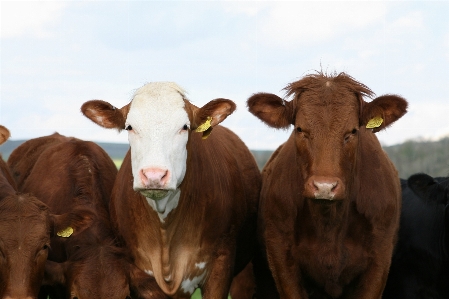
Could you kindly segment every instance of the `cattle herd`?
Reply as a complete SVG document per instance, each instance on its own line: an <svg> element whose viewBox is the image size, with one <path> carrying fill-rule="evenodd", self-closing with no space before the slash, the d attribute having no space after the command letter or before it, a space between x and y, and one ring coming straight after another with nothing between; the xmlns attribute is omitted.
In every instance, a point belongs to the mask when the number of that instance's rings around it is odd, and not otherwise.
<svg viewBox="0 0 449 299"><path fill-rule="evenodd" d="M93 122L105 128L127 131L130 147L118 172L110 157L95 143L56 134L28 140L13 151L6 162L0 158L0 299L66 298L70 299L129 298L149 299L188 298L199 288L203 298L234 299L268 298L329 299L341 298L406 299L449 298L449 179L416 174L406 180L398 178L398 172L382 148L375 134L391 125L406 113L408 104L402 97L390 94L376 97L368 87L346 74L316 72L285 86L286 100L270 93L255 93L247 101L248 110L265 124L276 129L293 128L290 136L272 155L261 172L250 151L235 133L220 125L237 107L230 99L217 98L198 108L188 100L183 89L171 82L148 83L137 90L129 104L119 109L103 100L88 101L81 105L81 112ZM10 137L8 129L0 125L0 145Z"/></svg>

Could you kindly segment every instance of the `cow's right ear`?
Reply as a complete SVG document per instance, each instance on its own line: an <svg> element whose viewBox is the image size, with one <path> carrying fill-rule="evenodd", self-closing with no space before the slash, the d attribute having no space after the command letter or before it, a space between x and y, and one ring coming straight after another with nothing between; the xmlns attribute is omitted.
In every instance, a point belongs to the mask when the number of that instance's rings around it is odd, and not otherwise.
<svg viewBox="0 0 449 299"><path fill-rule="evenodd" d="M288 102L284 100L278 96L270 93L257 93L250 97L247 101L248 110L266 124L271 127L279 129L283 128L284 129L288 128L290 125L294 123L294 112L293 105L292 101Z"/></svg>
<svg viewBox="0 0 449 299"><path fill-rule="evenodd" d="M65 278L65 274L68 262L60 263L55 262L53 261L47 260L45 264L45 268L44 275L42 283L42 285L48 285L53 286L59 284L64 285L66 280Z"/></svg>
<svg viewBox="0 0 449 299"><path fill-rule="evenodd" d="M105 128L114 128L120 131L125 128L125 123L129 110L130 104L127 105L119 109L107 102L100 100L91 100L83 104L81 108L81 112L88 118L97 124Z"/></svg>
<svg viewBox="0 0 449 299"><path fill-rule="evenodd" d="M10 134L9 130L5 127L1 125L0 126L0 144L2 144L7 141L8 138L9 140Z"/></svg>
<svg viewBox="0 0 449 299"><path fill-rule="evenodd" d="M423 200L427 202L432 202L446 204L448 200L447 195L445 191L443 186L432 177L426 174L422 173L411 175L407 181L407 184L414 193Z"/></svg>
<svg viewBox="0 0 449 299"><path fill-rule="evenodd" d="M52 236L58 235L56 236L67 238L73 235L76 235L80 233L91 226L96 217L94 212L92 210L82 207L84 208L75 208L70 212L60 215L51 215L52 228L51 235Z"/></svg>

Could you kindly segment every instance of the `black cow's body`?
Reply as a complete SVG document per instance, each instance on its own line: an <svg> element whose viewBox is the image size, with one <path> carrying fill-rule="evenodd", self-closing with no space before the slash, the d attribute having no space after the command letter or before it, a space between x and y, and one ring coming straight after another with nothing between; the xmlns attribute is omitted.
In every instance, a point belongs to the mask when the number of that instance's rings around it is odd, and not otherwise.
<svg viewBox="0 0 449 299"><path fill-rule="evenodd" d="M383 295L384 299L402 298L407 299L445 299L449 298L449 178L433 178L424 174L415 174L407 180L401 180L403 202L397 246L394 253L388 281Z"/></svg>

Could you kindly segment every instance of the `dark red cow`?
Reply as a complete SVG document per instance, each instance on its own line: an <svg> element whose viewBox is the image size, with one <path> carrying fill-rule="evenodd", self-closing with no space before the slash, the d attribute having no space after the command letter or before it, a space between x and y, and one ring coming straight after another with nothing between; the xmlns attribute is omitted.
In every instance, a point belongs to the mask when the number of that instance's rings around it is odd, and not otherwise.
<svg viewBox="0 0 449 299"><path fill-rule="evenodd" d="M269 263L281 298L380 298L386 282L398 229L401 200L401 191L397 171L381 147L374 133L386 128L406 113L407 102L397 95L383 95L367 103L362 97L374 95L369 88L343 73L330 75L318 73L309 75L288 85L285 89L292 101L286 101L273 94L259 92L248 99L248 110L272 128L285 129L293 125L294 130L287 141L275 152L263 170L261 198L259 214L261 231Z"/></svg>
<svg viewBox="0 0 449 299"><path fill-rule="evenodd" d="M26 299L37 298L43 276L50 243L50 238L53 231L58 231L65 227L70 226L76 229L81 229L88 224L92 214L84 209L77 214L71 213L59 216L50 214L48 207L35 197L28 194L19 194L16 190L15 185L8 167L0 155L0 298L9 298ZM9 131L4 127L0 125L0 145L9 137Z"/></svg>
<svg viewBox="0 0 449 299"><path fill-rule="evenodd" d="M142 276L137 268L131 264L124 249L117 247L115 243L115 237L111 229L109 217L109 201L112 188L117 172L115 165L103 149L94 143L56 134L30 140L24 143L12 152L8 160L9 165L21 191L31 193L45 202L54 213L67 213L78 207L87 207L94 211L95 217L90 227L84 230L69 230L60 233L61 237L54 237L51 241L52 249L49 254L49 260L54 261L47 263L45 283L66 286L65 297L70 298L112 298L123 299L130 296L133 285L131 280ZM147 296L146 298L165 298L161 297Z"/></svg>
<svg viewBox="0 0 449 299"><path fill-rule="evenodd" d="M97 100L86 102L82 107L82 112L90 119L103 127L127 130L131 148L124 160L114 186L111 205L111 217L117 231L132 254L137 266L154 278L165 293L174 298L189 298L197 287L201 288L203 298L227 298L232 277L242 269L251 258L255 239L256 219L260 186L260 173L254 158L242 141L232 131L217 125L235 110L235 103L225 99L216 99L199 108L188 101L183 90L174 83L162 82L148 84L137 90L130 104L118 109L106 102Z"/></svg>

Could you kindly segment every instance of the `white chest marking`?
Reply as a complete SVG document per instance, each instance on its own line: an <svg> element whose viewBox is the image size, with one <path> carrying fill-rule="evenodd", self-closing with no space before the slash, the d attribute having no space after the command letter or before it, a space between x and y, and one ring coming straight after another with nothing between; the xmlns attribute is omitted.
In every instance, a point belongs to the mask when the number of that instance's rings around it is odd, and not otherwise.
<svg viewBox="0 0 449 299"><path fill-rule="evenodd" d="M153 271L149 270L145 270L144 272L149 275L153 277L154 277L154 275Z"/></svg>
<svg viewBox="0 0 449 299"><path fill-rule="evenodd" d="M204 269L206 265L206 262L199 262L201 263L196 263L195 266L199 269Z"/></svg>
<svg viewBox="0 0 449 299"><path fill-rule="evenodd" d="M157 201L149 198L146 198L148 203L149 204L151 208L157 212L161 222L163 222L170 212L176 208L178 204L181 192L180 189L177 189L173 192L169 192L167 196L165 198L158 200Z"/></svg>
<svg viewBox="0 0 449 299"><path fill-rule="evenodd" d="M206 274L206 271L200 275L191 279L187 279L183 281L182 280L181 286L182 290L187 294L192 295L196 288L198 287L199 283L203 282L204 278Z"/></svg>

